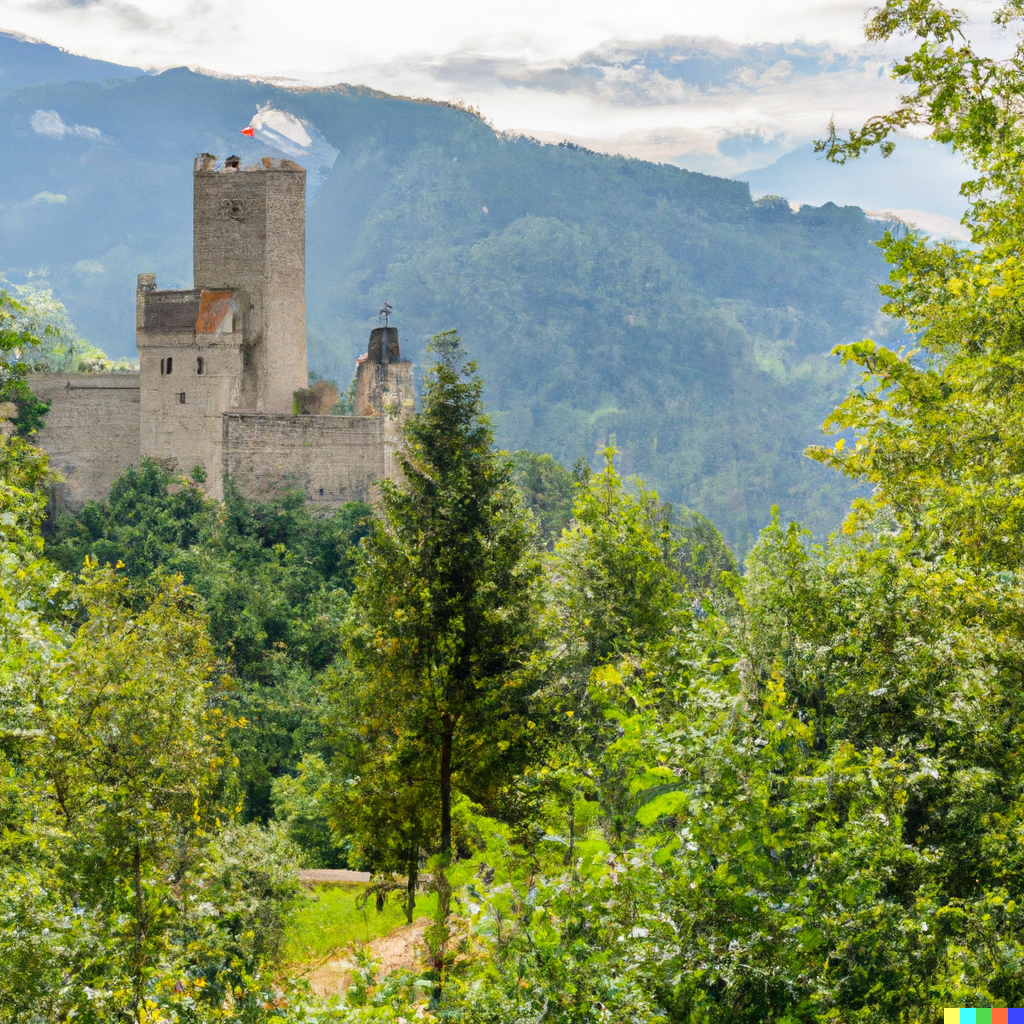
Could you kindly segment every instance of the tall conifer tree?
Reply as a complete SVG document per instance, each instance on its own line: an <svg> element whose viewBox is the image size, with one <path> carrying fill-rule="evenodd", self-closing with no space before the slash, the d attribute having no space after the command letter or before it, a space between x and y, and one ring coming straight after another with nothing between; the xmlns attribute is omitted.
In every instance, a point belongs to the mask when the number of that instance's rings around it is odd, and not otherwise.
<svg viewBox="0 0 1024 1024"><path fill-rule="evenodd" d="M436 835L442 868L452 858L452 798L462 792L493 810L503 789L528 759L533 730L527 719L528 702L537 682L528 667L537 642L539 559L532 542L534 526L511 479L512 460L493 450L493 432L481 406L483 384L454 330L434 337L430 348L436 361L425 376L422 412L406 426L404 447L398 456L405 480L400 486L384 481L376 527L363 546L351 608L348 646L352 675L345 701L362 732L360 760L367 792L393 791L392 814L405 815L410 794L418 794L421 835ZM381 787L381 773L390 773L392 786Z"/></svg>

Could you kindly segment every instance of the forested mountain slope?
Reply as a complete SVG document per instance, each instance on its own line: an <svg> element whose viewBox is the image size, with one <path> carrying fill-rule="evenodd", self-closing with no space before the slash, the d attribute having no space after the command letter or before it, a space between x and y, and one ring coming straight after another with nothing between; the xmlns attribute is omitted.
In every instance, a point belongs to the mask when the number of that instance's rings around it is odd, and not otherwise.
<svg viewBox="0 0 1024 1024"><path fill-rule="evenodd" d="M430 334L457 326L481 368L501 444L547 451L568 464L614 435L625 472L639 473L666 498L705 511L740 550L763 523L773 502L821 530L836 525L850 497L849 487L800 456L847 380L826 354L834 344L894 329L877 323L878 291L887 269L873 241L883 228L854 207L791 208L774 200L753 201L745 184L653 164L497 135L483 120L464 110L347 87L296 90L175 70L132 80L31 86L0 96L0 267L13 281L43 271L84 335L116 356L132 352L135 274L154 270L162 287L191 283L191 159L199 150L251 160L269 152L290 154L311 168L307 232L310 366L345 385L382 301L395 305L405 352L417 361ZM310 144L271 146L238 133L262 106L299 117L308 129Z"/></svg>

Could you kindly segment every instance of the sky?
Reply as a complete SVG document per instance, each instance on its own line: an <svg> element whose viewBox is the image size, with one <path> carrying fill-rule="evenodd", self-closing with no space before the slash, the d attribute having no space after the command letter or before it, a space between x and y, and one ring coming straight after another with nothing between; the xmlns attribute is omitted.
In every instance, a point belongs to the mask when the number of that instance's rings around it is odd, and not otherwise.
<svg viewBox="0 0 1024 1024"><path fill-rule="evenodd" d="M361 83L396 94L462 101L480 110L497 130L523 132L548 142L568 139L597 150L674 163L691 169L729 176L767 167L820 137L832 117L842 129L892 107L899 91L888 72L904 44L881 46L864 42L865 4L840 0L629 0L519 0L481 3L477 0L377 0L373 3L330 0L25 0L0 0L0 29L19 32L88 56L153 69L185 64L223 74L257 76L306 84ZM916 160L914 173L924 172L918 205L956 225L929 196L950 177L943 153L931 160ZM977 31L996 47L1007 45L984 27L994 4L971 0L962 6L978 18ZM929 163L944 165L940 186L928 180Z"/></svg>

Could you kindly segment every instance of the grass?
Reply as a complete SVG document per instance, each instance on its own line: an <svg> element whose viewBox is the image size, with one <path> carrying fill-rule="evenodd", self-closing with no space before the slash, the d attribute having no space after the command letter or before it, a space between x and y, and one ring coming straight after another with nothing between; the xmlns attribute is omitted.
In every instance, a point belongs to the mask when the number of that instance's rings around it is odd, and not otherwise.
<svg viewBox="0 0 1024 1024"><path fill-rule="evenodd" d="M405 924L404 908L391 898L379 914L371 897L363 911L356 908L356 899L364 887L357 884L316 887L311 890L309 899L298 905L287 924L284 942L285 960L292 963L308 962L352 943L363 944ZM434 894L419 894L414 917L430 916L434 911L437 899Z"/></svg>

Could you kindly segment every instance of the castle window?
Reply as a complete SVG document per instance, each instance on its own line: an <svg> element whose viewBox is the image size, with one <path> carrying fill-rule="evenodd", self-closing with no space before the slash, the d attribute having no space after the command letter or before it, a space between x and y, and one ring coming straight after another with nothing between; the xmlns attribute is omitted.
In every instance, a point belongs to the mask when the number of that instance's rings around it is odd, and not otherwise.
<svg viewBox="0 0 1024 1024"><path fill-rule="evenodd" d="M166 357L166 374L170 375L172 372L173 357Z"/></svg>
<svg viewBox="0 0 1024 1024"><path fill-rule="evenodd" d="M165 364L166 360L161 358L160 365L160 371L161 375L165 375Z"/></svg>
<svg viewBox="0 0 1024 1024"><path fill-rule="evenodd" d="M186 400L186 393L179 393L178 397L180 404L185 404Z"/></svg>
<svg viewBox="0 0 1024 1024"><path fill-rule="evenodd" d="M322 496L324 495L324 488L319 488L319 495Z"/></svg>
<svg viewBox="0 0 1024 1024"><path fill-rule="evenodd" d="M196 373L201 376L204 372L204 361L203 357L198 357L196 361Z"/></svg>

